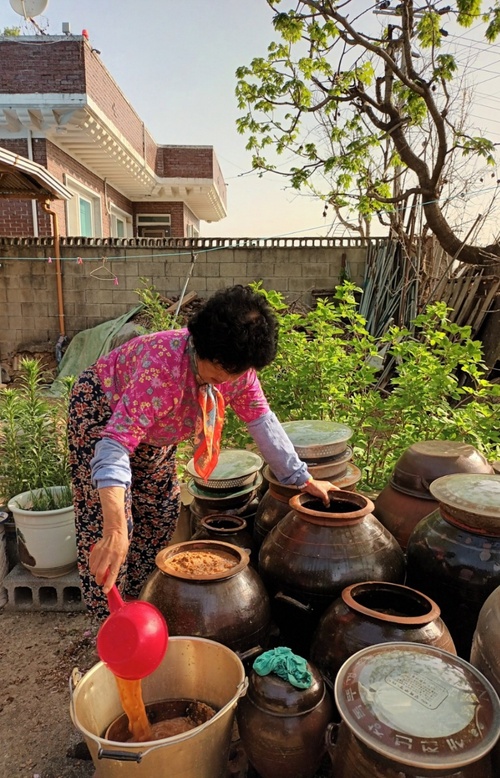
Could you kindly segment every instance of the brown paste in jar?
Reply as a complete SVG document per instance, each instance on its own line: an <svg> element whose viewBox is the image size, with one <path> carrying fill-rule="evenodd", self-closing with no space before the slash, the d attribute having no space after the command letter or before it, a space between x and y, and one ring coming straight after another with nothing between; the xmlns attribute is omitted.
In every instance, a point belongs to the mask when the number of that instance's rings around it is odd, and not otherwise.
<svg viewBox="0 0 500 778"><path fill-rule="evenodd" d="M189 551L181 552L169 558L168 563L169 568L176 572L192 576L215 575L224 573L233 568L238 564L238 560L234 556L227 552L220 550L213 551L203 550L198 551Z"/></svg>

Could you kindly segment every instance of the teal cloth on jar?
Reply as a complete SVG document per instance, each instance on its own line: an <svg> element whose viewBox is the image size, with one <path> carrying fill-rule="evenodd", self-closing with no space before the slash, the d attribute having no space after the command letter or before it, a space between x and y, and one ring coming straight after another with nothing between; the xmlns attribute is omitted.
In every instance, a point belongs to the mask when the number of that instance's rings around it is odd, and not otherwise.
<svg viewBox="0 0 500 778"><path fill-rule="evenodd" d="M303 689L310 687L313 680L311 672L307 668L307 663L305 659L293 653L290 648L284 647L280 647L265 652L256 659L253 664L253 669L258 675L262 676L274 673L294 686Z"/></svg>

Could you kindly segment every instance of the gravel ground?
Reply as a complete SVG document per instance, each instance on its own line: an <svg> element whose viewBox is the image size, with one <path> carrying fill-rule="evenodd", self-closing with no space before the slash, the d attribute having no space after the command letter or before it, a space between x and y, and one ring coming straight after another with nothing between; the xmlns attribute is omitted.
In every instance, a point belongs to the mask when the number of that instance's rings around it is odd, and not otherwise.
<svg viewBox="0 0 500 778"><path fill-rule="evenodd" d="M69 676L75 666L84 672L98 661L86 614L46 613L37 612L23 613L12 612L0 609L0 729L1 735L0 778L90 778L94 773L92 762L77 758L80 738L72 724L69 713Z"/></svg>

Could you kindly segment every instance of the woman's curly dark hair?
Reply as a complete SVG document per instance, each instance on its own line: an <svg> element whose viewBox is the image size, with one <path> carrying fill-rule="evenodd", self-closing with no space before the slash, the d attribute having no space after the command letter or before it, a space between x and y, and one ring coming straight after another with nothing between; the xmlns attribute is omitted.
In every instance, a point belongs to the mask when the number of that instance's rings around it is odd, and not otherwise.
<svg viewBox="0 0 500 778"><path fill-rule="evenodd" d="M216 362L227 372L233 374L243 372L251 368L260 369L271 363L276 356L278 336L278 329L276 316L263 296L254 292L247 286L238 285L215 292L189 320L188 325L197 355L201 358Z"/></svg>

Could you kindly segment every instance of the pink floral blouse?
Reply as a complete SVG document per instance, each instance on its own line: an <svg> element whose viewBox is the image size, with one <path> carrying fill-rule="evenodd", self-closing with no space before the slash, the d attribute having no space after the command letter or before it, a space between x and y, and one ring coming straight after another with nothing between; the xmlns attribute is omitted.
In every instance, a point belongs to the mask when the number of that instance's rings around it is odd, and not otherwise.
<svg viewBox="0 0 500 778"><path fill-rule="evenodd" d="M187 345L190 332L186 329L154 333L131 340L96 361L96 368L102 387L113 413L103 433L103 437L108 437L120 442L131 454L140 442L156 446L173 445L192 436L196 418L199 412L198 395L198 385L191 367ZM259 418L270 410L255 370L251 369L234 382L225 382L217 386L227 403L242 421L247 423Z"/></svg>

